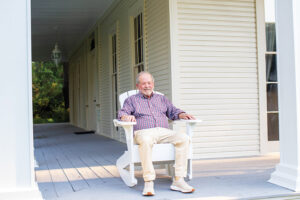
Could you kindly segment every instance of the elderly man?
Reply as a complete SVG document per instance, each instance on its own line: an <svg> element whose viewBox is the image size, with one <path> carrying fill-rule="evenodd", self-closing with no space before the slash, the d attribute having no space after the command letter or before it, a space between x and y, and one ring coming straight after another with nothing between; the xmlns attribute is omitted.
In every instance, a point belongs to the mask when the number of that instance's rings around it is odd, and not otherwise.
<svg viewBox="0 0 300 200"><path fill-rule="evenodd" d="M134 140L139 146L139 150L143 172L143 176L145 183L143 193L146 196L151 196L155 194L154 189L155 172L152 161L152 146L156 143L174 143L176 156L175 157L175 179L170 187L171 189L185 193L190 193L194 191L194 188L190 186L184 181L184 177L186 177L189 140L188 136L183 133L177 133L169 129L168 124L168 118L172 120L183 119L189 120L190 119L195 119L194 117L175 107L172 104L165 96L153 93L154 85L154 80L152 75L147 72L141 72L137 75L136 82L136 86L140 93L131 96L125 100L123 107L118 114L119 119L125 121L138 122L134 127Z"/></svg>

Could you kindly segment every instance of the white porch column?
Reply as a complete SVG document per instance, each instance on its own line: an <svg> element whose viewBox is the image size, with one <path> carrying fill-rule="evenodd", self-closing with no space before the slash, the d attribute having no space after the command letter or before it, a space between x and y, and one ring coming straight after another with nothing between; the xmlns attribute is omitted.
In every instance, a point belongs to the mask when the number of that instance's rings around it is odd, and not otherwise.
<svg viewBox="0 0 300 200"><path fill-rule="evenodd" d="M280 163L277 165L276 170L271 176L270 182L296 191L300 191L300 11L300 0L276 0L276 21L277 43L277 56L279 83L279 116L280 138Z"/></svg>
<svg viewBox="0 0 300 200"><path fill-rule="evenodd" d="M6 1L0 1L0 22L1 26L0 37L0 106L0 199L42 199L41 195L35 182L34 173L33 138L32 122L31 61L31 15L30 0L10 0Z"/></svg>

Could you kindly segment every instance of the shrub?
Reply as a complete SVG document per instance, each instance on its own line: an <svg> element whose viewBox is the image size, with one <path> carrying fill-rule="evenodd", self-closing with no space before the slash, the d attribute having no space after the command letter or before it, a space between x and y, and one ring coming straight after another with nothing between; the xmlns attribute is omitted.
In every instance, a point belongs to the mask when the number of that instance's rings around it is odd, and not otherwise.
<svg viewBox="0 0 300 200"><path fill-rule="evenodd" d="M53 62L32 62L32 78L33 100L33 119L34 123L44 123L65 122L69 122L69 114L68 109L65 109L65 105L63 91L63 65L56 66Z"/></svg>

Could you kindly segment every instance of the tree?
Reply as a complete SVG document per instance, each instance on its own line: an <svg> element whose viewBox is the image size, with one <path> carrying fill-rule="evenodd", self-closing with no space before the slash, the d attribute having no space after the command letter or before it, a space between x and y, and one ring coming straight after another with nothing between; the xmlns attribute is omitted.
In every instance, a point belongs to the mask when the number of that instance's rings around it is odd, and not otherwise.
<svg viewBox="0 0 300 200"><path fill-rule="evenodd" d="M68 111L65 107L63 91L63 69L62 65L57 66L52 62L32 62L32 78L33 100L33 111L34 123L64 122L69 121L69 116Z"/></svg>

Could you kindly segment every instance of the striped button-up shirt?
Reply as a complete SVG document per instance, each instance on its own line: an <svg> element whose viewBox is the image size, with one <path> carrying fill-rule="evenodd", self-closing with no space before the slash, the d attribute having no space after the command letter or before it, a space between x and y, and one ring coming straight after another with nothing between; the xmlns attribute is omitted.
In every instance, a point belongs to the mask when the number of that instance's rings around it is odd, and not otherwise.
<svg viewBox="0 0 300 200"><path fill-rule="evenodd" d="M185 112L172 105L172 104L165 96L158 94L153 93L150 98L145 97L142 93L138 93L127 98L124 103L123 107L118 113L118 117L120 120L123 115L131 115L135 116L137 123L134 127L134 131L158 127L167 128L169 127L168 123L168 119L175 120L179 118L179 114Z"/></svg>

